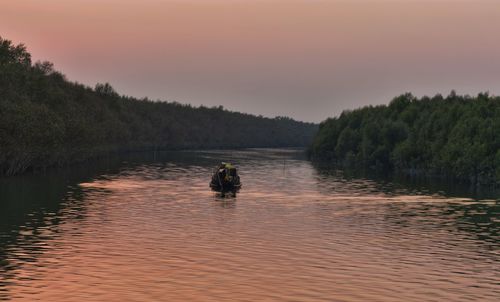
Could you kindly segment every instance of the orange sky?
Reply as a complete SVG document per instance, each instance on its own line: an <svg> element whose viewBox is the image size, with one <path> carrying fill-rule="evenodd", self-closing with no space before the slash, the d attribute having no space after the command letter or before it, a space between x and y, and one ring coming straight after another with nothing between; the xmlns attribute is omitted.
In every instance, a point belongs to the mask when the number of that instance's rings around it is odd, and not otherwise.
<svg viewBox="0 0 500 302"><path fill-rule="evenodd" d="M49 60L70 79L93 86L97 82L109 82L121 93L211 106L221 104L230 109L271 116L288 115L302 120L319 121L347 109L369 104L387 103L393 96L408 91L418 95L440 93L447 94L451 89L471 94L487 90L495 94L500 93L500 1L461 1L367 0L333 1L295 0L288 1L206 0L165 1L155 0L3 0L0 12L0 36L26 44L35 59Z"/></svg>

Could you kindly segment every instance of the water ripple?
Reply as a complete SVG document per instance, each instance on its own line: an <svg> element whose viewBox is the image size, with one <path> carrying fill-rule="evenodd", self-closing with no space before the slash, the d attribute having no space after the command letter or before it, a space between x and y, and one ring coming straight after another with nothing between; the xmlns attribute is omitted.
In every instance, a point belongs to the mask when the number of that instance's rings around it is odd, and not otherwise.
<svg viewBox="0 0 500 302"><path fill-rule="evenodd" d="M314 168L294 151L247 150L243 151L191 152L179 159L127 165L118 171L103 173L70 186L58 196L57 205L42 207L28 213L19 224L0 229L0 300L35 301L359 301L496 301L500 295L499 203L493 200L475 201L468 198L449 198L440 193L406 191L391 184L367 179L347 179L335 172L326 174ZM227 157L240 167L243 189L235 196L222 196L208 190L208 182L213 164Z"/></svg>

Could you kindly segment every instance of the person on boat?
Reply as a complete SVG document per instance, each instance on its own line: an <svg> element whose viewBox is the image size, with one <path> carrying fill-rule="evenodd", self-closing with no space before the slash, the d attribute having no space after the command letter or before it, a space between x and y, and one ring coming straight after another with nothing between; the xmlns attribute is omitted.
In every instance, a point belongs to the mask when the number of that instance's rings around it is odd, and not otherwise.
<svg viewBox="0 0 500 302"><path fill-rule="evenodd" d="M214 173L210 186L213 188L231 188L240 187L241 185L236 169L232 164L223 162L218 166L216 173Z"/></svg>
<svg viewBox="0 0 500 302"><path fill-rule="evenodd" d="M226 180L227 174L226 165L228 165L224 162L222 162L219 167L218 169L218 173L220 180Z"/></svg>

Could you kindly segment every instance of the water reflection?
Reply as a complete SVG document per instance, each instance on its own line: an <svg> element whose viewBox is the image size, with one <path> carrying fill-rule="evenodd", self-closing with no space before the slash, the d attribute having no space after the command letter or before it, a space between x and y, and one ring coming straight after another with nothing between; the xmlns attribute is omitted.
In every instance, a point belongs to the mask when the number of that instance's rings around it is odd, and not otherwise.
<svg viewBox="0 0 500 302"><path fill-rule="evenodd" d="M235 191L230 191L214 192L214 194L217 200L235 200L236 197L239 190L238 191L234 190Z"/></svg>
<svg viewBox="0 0 500 302"><path fill-rule="evenodd" d="M292 150L227 150L223 151L178 152L150 154L133 154L125 158L108 159L103 162L45 175L0 180L0 300L95 301L232 301L236 300L311 301L418 301L469 300L494 301L500 295L499 254L499 201L475 201L474 196L448 191L449 187L406 186L401 182L384 179L354 176L342 171L314 167L303 158L303 153ZM239 193L213 193L208 186L213 166L221 161L229 161L237 164L245 187Z"/></svg>
<svg viewBox="0 0 500 302"><path fill-rule="evenodd" d="M25 191L19 207L12 207L7 195L2 193L2 226L0 232L0 299L4 299L8 297L8 285L17 280L30 280L32 276L19 274L25 264L30 263L35 264L38 260L39 256L46 252L47 247L46 242L54 237L58 235L57 228L59 221L57 214L60 209L60 203L42 203L39 208L36 208L37 203L41 198L45 197L42 192L33 190L27 195ZM64 192L53 191L49 196L59 198L64 198ZM31 189L28 186L23 189ZM41 193L36 195L31 194Z"/></svg>
<svg viewBox="0 0 500 302"><path fill-rule="evenodd" d="M384 194L396 196L401 195L417 195L438 196L450 198L467 198L475 200L500 200L500 192L498 188L482 186L475 186L445 179L433 178L412 178L401 175L385 174L369 170L340 170L331 165L319 162L313 162L314 169L318 172L318 177L322 179L338 180L340 179L345 182L354 182L366 188L370 187L375 192L383 192ZM366 185L362 185L363 181Z"/></svg>
<svg viewBox="0 0 500 302"><path fill-rule="evenodd" d="M36 274L23 270L27 267L37 266L41 256L48 253L52 253L49 243L61 236L59 225L68 221L84 219L86 215L85 194L76 184L85 179L87 175L96 171L84 166L76 166L70 171L66 170L52 171L42 175L29 175L0 179L0 300L10 299L9 286L19 281L28 281L36 279Z"/></svg>
<svg viewBox="0 0 500 302"><path fill-rule="evenodd" d="M235 208L237 204L236 199L234 194L230 195L228 195L225 193L216 193L215 200L215 201L220 207L228 209L233 208Z"/></svg>
<svg viewBox="0 0 500 302"><path fill-rule="evenodd" d="M478 239L496 243L500 242L498 232L500 228L500 204L498 192L493 189L480 189L470 190L468 186L462 187L454 183L442 183L441 187L434 182L421 180L413 181L397 178L390 181L387 177L370 179L360 176L354 177L351 171L347 176L345 171L317 167L317 173L318 189L326 194L354 194L358 196L372 196L372 199L378 198L384 200L389 199L387 207L390 213L386 218L399 225L407 224L410 219L417 219L421 222L428 222L433 225L444 227L443 221L447 224L452 224L456 229L473 233Z"/></svg>

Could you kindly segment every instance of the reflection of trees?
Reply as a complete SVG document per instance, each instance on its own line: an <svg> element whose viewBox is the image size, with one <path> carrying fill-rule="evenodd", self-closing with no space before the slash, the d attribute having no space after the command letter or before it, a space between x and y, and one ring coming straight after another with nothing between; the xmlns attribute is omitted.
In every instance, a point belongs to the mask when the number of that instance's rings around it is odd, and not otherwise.
<svg viewBox="0 0 500 302"><path fill-rule="evenodd" d="M488 199L498 199L500 196L500 191L496 188L485 186L478 186L466 185L440 178L416 178L384 173L376 173L378 171L354 169L340 169L334 165L320 162L313 162L313 166L318 174L318 180L328 179L330 181L345 183L349 184L354 183L358 185L365 184L365 189L387 194L388 195L437 195L446 197L469 198L477 200Z"/></svg>
<svg viewBox="0 0 500 302"><path fill-rule="evenodd" d="M500 227L500 205L499 201L491 204L481 203L459 204L452 204L447 209L443 209L443 215L451 215L457 217L457 227L462 230L475 233L478 238L485 241L496 243L500 243L500 237L499 233Z"/></svg>
<svg viewBox="0 0 500 302"><path fill-rule="evenodd" d="M479 241L499 244L500 240L500 201L464 201L449 199L445 199L435 202L422 200L418 202L405 202L404 198L410 196L439 196L447 198L475 198L498 197L498 192L485 190L478 191L478 188L464 187L458 185L442 182L419 181L377 176L357 171L337 170L331 167L320 166L316 163L315 167L318 189L327 195L340 194L351 196L368 196L383 195L389 197L402 197L394 201L402 201L381 204L380 207L384 207L384 219L396 227L405 227L409 226L421 228L425 232L432 232L439 228L445 229L450 227L473 234Z"/></svg>
<svg viewBox="0 0 500 302"><path fill-rule="evenodd" d="M0 179L0 300L9 298L8 288L10 283L16 280L16 271L25 263L38 261L39 256L46 252L47 247L44 243L59 236L59 227L63 211L65 220L84 219L86 215L86 205L81 202L84 200L85 192L78 188L77 184L89 180L89 175L94 175L99 171L113 171L109 169L116 166L116 162L107 160L91 166L85 165L73 166L71 170L67 169L58 171L51 171L43 175L29 175Z"/></svg>
<svg viewBox="0 0 500 302"><path fill-rule="evenodd" d="M324 166L317 162L313 162L313 166L317 172L316 177L318 188L323 194L347 194L351 195L382 194L390 194L391 188L391 183L387 182L384 178L371 178L362 171L355 171L341 170L332 166Z"/></svg>

